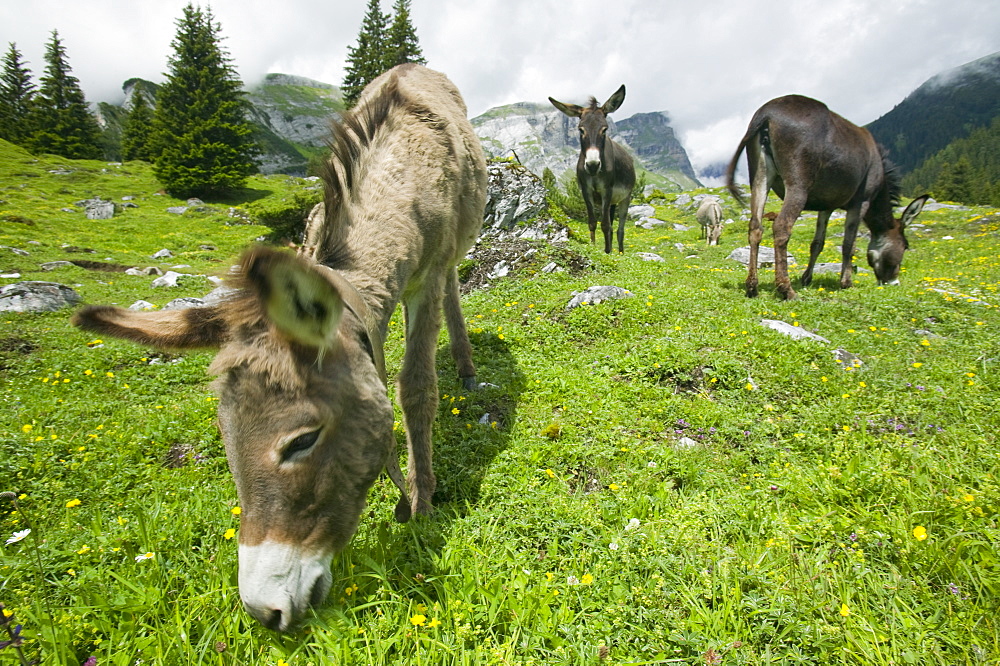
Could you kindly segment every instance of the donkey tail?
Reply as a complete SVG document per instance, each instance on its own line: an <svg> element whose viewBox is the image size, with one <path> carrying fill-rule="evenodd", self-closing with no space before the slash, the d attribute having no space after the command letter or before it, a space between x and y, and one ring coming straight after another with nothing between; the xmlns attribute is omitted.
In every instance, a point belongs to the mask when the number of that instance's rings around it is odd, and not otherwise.
<svg viewBox="0 0 1000 666"><path fill-rule="evenodd" d="M755 114L751 121L746 133L741 140L736 151L729 163L726 170L726 187L733 196L741 205L745 206L746 204L741 191L735 184L735 173L739 158L744 151L751 140L760 132L767 127L768 121L767 117L763 114Z"/></svg>

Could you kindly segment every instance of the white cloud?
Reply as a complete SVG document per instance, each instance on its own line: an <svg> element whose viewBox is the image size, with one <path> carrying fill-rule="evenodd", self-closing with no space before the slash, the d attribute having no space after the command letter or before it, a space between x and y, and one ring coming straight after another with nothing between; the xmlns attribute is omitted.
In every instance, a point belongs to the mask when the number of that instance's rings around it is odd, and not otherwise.
<svg viewBox="0 0 1000 666"><path fill-rule="evenodd" d="M639 0L575 0L412 0L412 19L429 65L446 73L460 87L473 116L497 105L521 101L545 102L548 96L579 104L592 94L602 101L624 82L629 93L618 116L660 110L668 112L696 166L728 160L755 109L772 97L794 92L816 97L859 125L875 120L932 75L1000 50L1000 12L982 0L706 0L696 3ZM0 48L14 40L37 77L44 69L44 48L52 29L59 29L72 67L90 101L120 101L122 82L134 76L162 82L177 21L187 0L31 0L0 0ZM354 44L365 8L363 0L214 0L210 5L243 81L252 84L268 72L284 72L340 84L348 47ZM391 10L391 0L382 0L385 12Z"/></svg>

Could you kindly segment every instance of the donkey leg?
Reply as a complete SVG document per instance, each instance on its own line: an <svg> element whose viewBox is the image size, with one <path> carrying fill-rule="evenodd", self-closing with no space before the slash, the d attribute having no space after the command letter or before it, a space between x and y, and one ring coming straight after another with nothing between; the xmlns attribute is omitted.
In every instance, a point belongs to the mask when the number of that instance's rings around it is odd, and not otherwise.
<svg viewBox="0 0 1000 666"><path fill-rule="evenodd" d="M613 242L612 211L613 206L608 200L608 203L602 204L601 227L605 242L605 253L609 254L612 252ZM611 197L605 197L607 200Z"/></svg>
<svg viewBox="0 0 1000 666"><path fill-rule="evenodd" d="M748 240L750 251L748 273L745 284L745 292L747 297L756 297L758 293L758 259L759 247L763 234L762 218L769 188L765 165L758 146L754 152L753 148L757 146L756 141L752 141L747 145L748 163L751 169L751 194L750 217L748 229Z"/></svg>
<svg viewBox="0 0 1000 666"><path fill-rule="evenodd" d="M863 211L861 207L855 207L846 210L845 232L842 249L842 267L840 281L841 288L846 289L852 287L853 281L853 264L854 248L858 229L860 224Z"/></svg>
<svg viewBox="0 0 1000 666"><path fill-rule="evenodd" d="M437 378L435 366L435 353L441 321L441 310L444 284L436 280L434 284L426 284L423 290L406 302L407 320L406 347L397 385L397 394L405 422L409 454L407 476L412 513L428 514L433 510L432 497L437 484L432 465L432 426L438 406Z"/></svg>
<svg viewBox="0 0 1000 666"><path fill-rule="evenodd" d="M617 215L618 219L617 236L619 253L624 254L624 240L626 219L628 215L628 202L622 202L616 205L618 206Z"/></svg>
<svg viewBox="0 0 1000 666"><path fill-rule="evenodd" d="M453 267L447 274L444 297L444 312L450 340L450 350L457 367L459 377L465 390L473 390L478 387L475 367L472 358L472 350L460 302L458 283L457 269Z"/></svg>
<svg viewBox="0 0 1000 666"><path fill-rule="evenodd" d="M583 197L586 206L588 218L588 224L590 235L591 244L595 244L595 235L597 224L597 217L594 209L594 205L591 194L584 193Z"/></svg>
<svg viewBox="0 0 1000 666"><path fill-rule="evenodd" d="M778 293L783 299L790 300L797 296L792 286L788 275L787 252L787 247L792 227L802 210L806 198L793 193L786 192L785 200L779 213L772 226L772 230L774 242L775 269L775 286Z"/></svg>
<svg viewBox="0 0 1000 666"><path fill-rule="evenodd" d="M810 246L810 258L806 269L802 275L800 280L801 286L809 286L812 280L815 263L824 246L826 233L829 219L833 211L819 211L817 215L817 224L813 239Z"/></svg>

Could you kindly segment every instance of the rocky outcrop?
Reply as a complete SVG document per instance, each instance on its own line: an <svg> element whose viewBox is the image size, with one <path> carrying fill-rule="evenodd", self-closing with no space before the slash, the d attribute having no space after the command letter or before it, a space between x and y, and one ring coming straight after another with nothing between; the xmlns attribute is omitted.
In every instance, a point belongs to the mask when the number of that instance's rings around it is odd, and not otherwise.
<svg viewBox="0 0 1000 666"><path fill-rule="evenodd" d="M53 282L35 281L24 281L0 287L0 312L50 312L79 303L81 299L78 293L68 286Z"/></svg>
<svg viewBox="0 0 1000 666"><path fill-rule="evenodd" d="M632 148L647 170L659 173L673 173L679 171L690 179L690 185L683 189L688 189L699 186L695 172L683 147L670 124L669 116L664 112L639 113L619 121L617 125L618 137Z"/></svg>

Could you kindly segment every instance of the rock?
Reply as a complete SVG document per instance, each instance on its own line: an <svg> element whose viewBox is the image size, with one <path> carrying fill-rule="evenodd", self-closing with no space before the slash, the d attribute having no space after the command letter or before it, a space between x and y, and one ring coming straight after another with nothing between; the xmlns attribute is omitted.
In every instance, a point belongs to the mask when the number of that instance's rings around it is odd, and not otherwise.
<svg viewBox="0 0 1000 666"><path fill-rule="evenodd" d="M653 206L646 204L641 204L639 205L629 206L627 216L632 219L647 217L651 217L655 215L655 210Z"/></svg>
<svg viewBox="0 0 1000 666"><path fill-rule="evenodd" d="M0 246L0 249L5 249L9 250L14 254L20 256L30 256L29 252L22 249L6 246Z"/></svg>
<svg viewBox="0 0 1000 666"><path fill-rule="evenodd" d="M24 281L0 287L0 312L50 312L79 303L81 299L78 293L70 287L58 283L39 281Z"/></svg>
<svg viewBox="0 0 1000 666"><path fill-rule="evenodd" d="M127 196L123 196L121 200L124 201L131 201L135 200L136 197L131 195L125 195Z"/></svg>
<svg viewBox="0 0 1000 666"><path fill-rule="evenodd" d="M573 297L566 306L566 309L571 309L583 305L595 305L607 300L621 299L633 297L631 292L623 288L615 286L592 286L582 292L573 292Z"/></svg>
<svg viewBox="0 0 1000 666"><path fill-rule="evenodd" d="M21 277L21 273L3 273L5 274L0 274L0 279L17 279Z"/></svg>
<svg viewBox="0 0 1000 666"><path fill-rule="evenodd" d="M762 245L758 248L757 267L770 267L774 265L774 252L773 248ZM750 247L745 247L734 249L727 258L738 262L748 266L750 259ZM789 252L787 259L789 265L797 265L795 259Z"/></svg>
<svg viewBox="0 0 1000 666"><path fill-rule="evenodd" d="M665 261L663 257L657 254L652 253L641 252L637 254L643 261L663 262Z"/></svg>
<svg viewBox="0 0 1000 666"><path fill-rule="evenodd" d="M675 222L672 226L675 231L688 231L691 227L682 224L676 223Z"/></svg>
<svg viewBox="0 0 1000 666"><path fill-rule="evenodd" d="M187 206L173 206L166 209L167 214L168 213L181 215L187 212L188 208Z"/></svg>
<svg viewBox="0 0 1000 666"><path fill-rule="evenodd" d="M178 280L182 277L188 277L188 275L179 273L172 271L168 271L163 275L154 280L151 284L152 288L169 287L174 287L178 286Z"/></svg>
<svg viewBox="0 0 1000 666"><path fill-rule="evenodd" d="M507 261L503 260L496 263L493 268L487 276L487 279L494 279L500 277L504 277L510 273L510 266Z"/></svg>
<svg viewBox="0 0 1000 666"><path fill-rule="evenodd" d="M834 358L837 362L841 363L846 367L860 367L863 363L862 359L858 356L844 349L839 348L832 351Z"/></svg>
<svg viewBox="0 0 1000 666"><path fill-rule="evenodd" d="M143 300L138 300L132 304L127 308L130 310L134 310L138 311L143 310L150 310L155 308L155 305L147 301Z"/></svg>
<svg viewBox="0 0 1000 666"><path fill-rule="evenodd" d="M231 287L222 286L218 286L201 299L205 305L213 305L227 299L238 292L238 290Z"/></svg>
<svg viewBox="0 0 1000 666"><path fill-rule="evenodd" d="M168 258L172 258L173 256L172 252L167 249L162 249L151 256L151 258L157 259Z"/></svg>
<svg viewBox="0 0 1000 666"><path fill-rule="evenodd" d="M550 262L544 266L541 270L541 272L546 274L556 272L562 271L561 267L555 262Z"/></svg>
<svg viewBox="0 0 1000 666"><path fill-rule="evenodd" d="M114 202L101 200L99 197L95 199L84 201L84 206L87 219L99 220L104 219L111 219L115 212Z"/></svg>
<svg viewBox="0 0 1000 666"><path fill-rule="evenodd" d="M679 450L686 450L695 448L698 446L698 442L690 437L682 436L677 440L673 446L674 449Z"/></svg>
<svg viewBox="0 0 1000 666"><path fill-rule="evenodd" d="M760 323L761 325L793 338L794 339L809 339L827 344L831 343L828 339L800 328L779 320L763 319Z"/></svg>
<svg viewBox="0 0 1000 666"><path fill-rule="evenodd" d="M55 270L61 268L73 267L75 265L71 262L67 261L55 261L51 262L47 262L40 265L40 268L45 271L50 271Z"/></svg>
<svg viewBox="0 0 1000 666"><path fill-rule="evenodd" d="M125 274L133 276L163 275L163 272L160 268L153 266L142 269L133 267L126 269Z"/></svg>
<svg viewBox="0 0 1000 666"><path fill-rule="evenodd" d="M199 249L205 251L213 251L217 250L217 247L213 245L203 244L199 245Z"/></svg>
<svg viewBox="0 0 1000 666"><path fill-rule="evenodd" d="M682 253L686 251L686 247L683 243L677 242L679 243L675 243L673 247L679 252Z"/></svg>
<svg viewBox="0 0 1000 666"><path fill-rule="evenodd" d="M650 218L646 217L640 219L636 221L635 226L648 230L651 230L658 226L666 225L666 222L655 218Z"/></svg>
<svg viewBox="0 0 1000 666"><path fill-rule="evenodd" d="M547 208L545 188L539 178L519 164L508 162L496 162L488 165L488 185L483 227L479 239L520 240L535 240L555 243L568 241L568 229L545 215ZM469 256L474 257L477 249L473 249Z"/></svg>
<svg viewBox="0 0 1000 666"><path fill-rule="evenodd" d="M192 297L183 297L174 299L164 305L163 310L173 310L195 308L204 307L206 304L204 300Z"/></svg>
<svg viewBox="0 0 1000 666"><path fill-rule="evenodd" d="M823 263L818 263L814 266L813 275L824 274L834 274L838 275L841 273L842 263L838 262L821 262Z"/></svg>
<svg viewBox="0 0 1000 666"><path fill-rule="evenodd" d="M679 208L689 205L692 201L692 197L687 194L681 194L673 200L673 205Z"/></svg>

